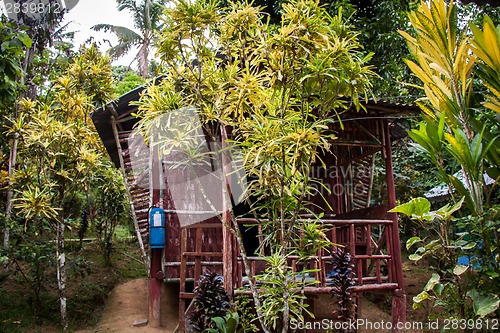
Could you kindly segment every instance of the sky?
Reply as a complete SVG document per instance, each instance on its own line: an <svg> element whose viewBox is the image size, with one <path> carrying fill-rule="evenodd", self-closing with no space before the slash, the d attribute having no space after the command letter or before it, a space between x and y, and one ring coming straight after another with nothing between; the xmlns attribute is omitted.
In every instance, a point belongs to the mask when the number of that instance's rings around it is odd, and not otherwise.
<svg viewBox="0 0 500 333"><path fill-rule="evenodd" d="M101 42L101 51L111 48L109 42L113 45L117 44L117 40L113 33L97 32L91 29L92 26L103 23L124 26L128 28L133 28L133 20L130 12L126 10L119 12L116 8L116 0L80 0L76 6L65 15L65 23L69 23L68 31L76 31L74 43L77 48L91 37L95 38L96 42ZM112 64L116 65L123 65L127 66L132 62L136 53L132 49L127 55L119 59ZM136 63L132 67L136 68Z"/></svg>

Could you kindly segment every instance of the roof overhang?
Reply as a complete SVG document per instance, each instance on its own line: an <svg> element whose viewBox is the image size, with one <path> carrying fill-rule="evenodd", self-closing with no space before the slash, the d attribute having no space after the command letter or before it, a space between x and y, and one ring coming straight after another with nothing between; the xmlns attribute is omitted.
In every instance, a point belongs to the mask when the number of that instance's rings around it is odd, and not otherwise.
<svg viewBox="0 0 500 333"><path fill-rule="evenodd" d="M145 85L138 87L123 95L117 99L96 110L92 113L91 117L98 133L111 159L116 166L120 168L120 161L113 131L112 120L114 116L119 131L132 131L139 118L132 116L137 110L137 106L132 103L138 101L141 95L149 84L154 84L163 78L159 77ZM362 118L372 117L377 118L402 118L408 115L419 113L420 109L416 105L400 103L396 103L382 100L376 101L371 99L367 102L363 100L361 104L366 108L366 112L351 109L346 115Z"/></svg>

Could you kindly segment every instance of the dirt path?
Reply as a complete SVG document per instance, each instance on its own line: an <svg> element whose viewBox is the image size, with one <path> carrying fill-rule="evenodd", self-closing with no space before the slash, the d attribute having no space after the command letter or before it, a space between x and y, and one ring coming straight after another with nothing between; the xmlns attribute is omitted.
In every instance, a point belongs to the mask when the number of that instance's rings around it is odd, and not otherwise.
<svg viewBox="0 0 500 333"><path fill-rule="evenodd" d="M161 332L172 333L177 326L178 314L178 300L179 284L163 284L161 309L162 313L162 328L158 329L154 329L147 326L139 327L134 327L134 322L147 319L148 315L147 288L147 279L139 279L130 281L118 286L112 291L102 317L97 327L91 330L81 330L74 333L152 333ZM361 318L368 319L373 322L382 320L388 322L391 318L387 311L383 311L382 308L390 306L389 304L382 304L384 297L378 299L372 297L372 300L363 299L361 306ZM420 285L426 282L426 279L421 277L418 280L409 275L408 269L405 275L406 280L407 296L410 300L421 288ZM323 300L317 299L317 309L320 313L316 313L321 317L321 310L326 311L325 315L331 311L331 299L327 295ZM409 311L408 320L422 319L415 316L415 313L411 312L411 303L409 302L408 307ZM372 332L372 330L365 330L361 329L359 333ZM377 330L378 333L382 333L389 332L389 330ZM420 333L420 331L409 331L416 332Z"/></svg>
<svg viewBox="0 0 500 333"><path fill-rule="evenodd" d="M112 291L102 317L97 327L91 330L81 330L74 333L154 333L159 332L168 333L172 333L177 325L178 311L178 285L174 284L164 284L162 291L162 328L156 329L147 326L139 327L134 326L134 321L144 320L148 318L147 287L147 279L139 279L127 282L118 286ZM374 320L390 320L390 316L385 313L374 304L364 300L363 305L362 317ZM318 302L318 308L322 308L329 313L331 306L329 296L323 300ZM368 331L361 330L363 333ZM383 333L386 331L378 331Z"/></svg>
<svg viewBox="0 0 500 333"><path fill-rule="evenodd" d="M173 332L177 325L178 311L178 291L175 284L164 285L162 292L162 303L161 307L162 313L162 328L156 329L147 326L139 327L134 326L134 321L144 320L148 318L147 283L147 279L133 280L118 286L112 291L102 317L97 327L91 330L82 330L74 333L102 333L106 332L127 333L146 333L161 332L168 333Z"/></svg>

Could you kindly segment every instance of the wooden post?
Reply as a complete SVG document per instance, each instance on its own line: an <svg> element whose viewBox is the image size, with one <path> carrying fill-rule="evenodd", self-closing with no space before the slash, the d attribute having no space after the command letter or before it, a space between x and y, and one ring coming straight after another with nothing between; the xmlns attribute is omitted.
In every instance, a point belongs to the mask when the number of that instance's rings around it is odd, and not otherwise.
<svg viewBox="0 0 500 333"><path fill-rule="evenodd" d="M151 257L149 276L148 292L149 306L149 315L148 319L150 327L156 328L161 327L161 287L163 279L162 260L161 261L163 249L151 249ZM161 192L161 184L162 178L160 173L161 171L161 161L159 157L159 153L157 145L150 148L150 158L151 186L150 190L152 194L152 200L151 207L160 204L162 207ZM154 143L150 142L150 146Z"/></svg>
<svg viewBox="0 0 500 333"><path fill-rule="evenodd" d="M395 281L398 285L398 288L394 292L392 303L392 310L393 332L400 332L396 329L398 323L406 323L406 296L404 292L404 285L402 268L401 245L398 223L398 218L396 213L390 213L390 217L393 222L390 232L392 235L392 257L392 263L394 270ZM392 159L392 152L389 125L388 120L384 120L384 128L386 160L386 177L389 209L396 207L396 197Z"/></svg>
<svg viewBox="0 0 500 333"><path fill-rule="evenodd" d="M186 288L187 266L187 257L184 255L187 251L187 247L188 229L184 228L180 228L181 236L181 260L179 276L180 277L179 298L179 325L178 323L180 333L185 333L186 331L185 319L186 305L186 301L185 294Z"/></svg>

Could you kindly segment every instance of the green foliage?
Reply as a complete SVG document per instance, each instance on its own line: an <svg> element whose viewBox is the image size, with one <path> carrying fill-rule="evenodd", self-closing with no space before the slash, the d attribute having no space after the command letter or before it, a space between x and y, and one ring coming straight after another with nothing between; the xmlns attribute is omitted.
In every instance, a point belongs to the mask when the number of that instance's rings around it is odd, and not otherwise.
<svg viewBox="0 0 500 333"><path fill-rule="evenodd" d="M316 255L319 251L324 250L328 251L332 247L333 243L327 238L325 227L319 222L313 222L307 221L302 223L302 225L299 229L300 238L297 239L296 250L299 257L299 261L308 261L311 257Z"/></svg>
<svg viewBox="0 0 500 333"><path fill-rule="evenodd" d="M478 289L478 291L484 294L492 293L497 293L498 287L500 283L500 257L499 253L500 245L500 222L498 218L499 213L499 209L498 205L494 205L485 211L483 215L479 216L469 216L462 218L457 221L457 227L461 236L462 234L466 241L464 246L463 255L469 259L469 264L478 274L473 275L470 281L472 288Z"/></svg>
<svg viewBox="0 0 500 333"><path fill-rule="evenodd" d="M412 25L416 31L416 38L405 32L400 32L407 40L410 51L417 61L406 60L407 64L413 72L424 84L421 88L425 91L427 98L418 102L426 115L434 120L438 121L442 113L450 127L464 126L467 118L468 94L472 80L471 74L475 61L470 52L469 39L458 32L456 10L453 5L447 6L444 1L436 0L428 4L422 4L419 9L409 14Z"/></svg>
<svg viewBox="0 0 500 333"><path fill-rule="evenodd" d="M121 240L116 244L117 248L113 255L114 267L110 268L103 265L100 259L100 251L96 243L87 243L85 249L68 249L67 257L70 273L77 273L68 275L68 302L69 332L88 329L93 331L101 318L105 306L112 289L121 283L133 279L142 279L147 276L138 248L135 242L128 240ZM42 286L40 292L40 308L35 318L34 313L35 297L33 291L20 272L16 271L15 263L10 260L7 267L3 264L0 269L0 292L2 296L0 300L0 331L12 333L41 332L62 332L57 326L58 319L58 291L54 271L55 258L53 254L55 242L50 242L50 233L45 233L37 242L41 245L52 246L52 250L47 249L46 258L50 263L41 266L45 269ZM12 230L12 252L19 251L24 245L23 241L19 242L19 238L26 238L24 242L31 242L23 232L22 227L17 230ZM19 265L23 268L23 272L29 277L30 259L26 250L26 258L19 258ZM86 270L85 279L80 276L81 268Z"/></svg>
<svg viewBox="0 0 500 333"><path fill-rule="evenodd" d="M500 78L499 74L500 68L500 29L496 27L489 16L485 16L483 30L472 24L470 26L474 34L474 38L472 42L474 47L473 52L481 61L475 70L475 72L482 81L482 84L489 89L492 94L486 96L488 100L484 105L486 107L497 112L500 112Z"/></svg>
<svg viewBox="0 0 500 333"><path fill-rule="evenodd" d="M451 223L454 218L452 214L459 210L464 201L464 197L456 205L446 205L435 211L431 211L430 203L424 198L417 198L405 204L396 207L390 212L400 212L418 221L422 229L429 230L431 235L436 236L436 239L422 239L418 237L412 237L405 243L408 250L415 245L419 245L414 254L410 255L411 260L418 261L425 257L430 257L436 265L436 270L422 292L413 298L415 309L423 306L426 302L430 302L433 309L442 307L447 315L457 318L470 318L471 312L465 300L468 288L467 284L473 274L468 266L458 264L458 259L473 248L474 244L466 240L463 235L459 236Z"/></svg>
<svg viewBox="0 0 500 333"><path fill-rule="evenodd" d="M409 134L420 150L435 166L442 181L457 190L460 196L465 196L468 209L474 213L481 214L483 207L483 197L482 190L484 181L483 174L485 158L495 163L498 155L494 137L485 130L486 126L477 120L473 111L472 76L476 58L473 54L478 48L471 48L471 39L458 30L456 9L453 5L447 6L444 1L433 1L428 5L424 4L410 15L410 20L416 31L416 38L407 33L401 32L408 42L409 47L417 62L406 60L407 64L423 84L421 88L427 96L416 102L424 112L424 120L417 129L411 130ZM450 154L453 159L459 163L465 176L465 185L446 170L445 153ZM477 27L476 35L480 36Z"/></svg>
<svg viewBox="0 0 500 333"><path fill-rule="evenodd" d="M21 97L35 100L38 94L43 91L57 75L50 73L50 69L55 72L62 67L58 66L58 61L50 57L54 55L58 54L56 50L61 47L60 43L73 35L65 32L67 26L61 26L66 11L62 10L59 11L55 10L57 0L48 0L52 5L49 10L44 11L41 15L35 17L27 11L20 11L17 15L17 21L25 32L32 42L30 46L25 48L25 53L22 64L22 72L19 78L19 82L22 86ZM66 58L72 52L62 53L61 58Z"/></svg>
<svg viewBox="0 0 500 333"><path fill-rule="evenodd" d="M42 236L35 236L28 239L21 237L21 235L15 235L19 244L13 249L9 255L10 260L14 263L17 275L21 277L20 281L27 286L30 307L34 318L38 317L42 311L44 305L42 302L42 293L48 290L47 285L50 281L49 277L47 274L54 266L55 262L53 254L55 249L55 244L52 242L47 242L46 238Z"/></svg>
<svg viewBox="0 0 500 333"><path fill-rule="evenodd" d="M128 10L131 14L134 21L134 27L138 32L126 27L107 24L99 24L91 28L97 31L113 32L118 39L118 44L111 48L109 52L115 58L120 57L129 52L134 47L140 48L134 59L138 61L140 74L145 78L149 77L149 57L152 45L156 37L155 32L161 29L161 21L159 18L162 12L164 2L160 0L117 0L117 7L119 11Z"/></svg>
<svg viewBox="0 0 500 333"><path fill-rule="evenodd" d="M332 255L332 263L333 270L331 273L331 281L332 286L331 295L335 298L337 307L337 309L333 311L337 319L346 322L355 320L356 314L356 305L355 296L351 290L351 287L355 285L354 263L349 252L339 246L336 251Z"/></svg>
<svg viewBox="0 0 500 333"><path fill-rule="evenodd" d="M234 304L234 308L237 310L239 319L239 324L241 327L242 332L258 332L259 330L255 322L257 320L256 316L253 302L251 298L247 296L243 295L239 295L235 297Z"/></svg>
<svg viewBox="0 0 500 333"><path fill-rule="evenodd" d="M1 46L0 59L0 90L2 93L0 99L0 116L4 116L9 113L7 108L13 108L20 88L18 80L22 73L22 62L24 55L24 48L30 48L32 43L31 39L28 36L21 28L14 23L6 20L4 15L0 22L0 42Z"/></svg>
<svg viewBox="0 0 500 333"><path fill-rule="evenodd" d="M298 272L294 272L292 268L287 263L287 257L279 254L275 254L264 258L267 264L265 272L263 274L256 276L256 280L260 283L259 290L262 296L262 301L260 310L263 316L262 320L265 326L271 328L276 331L281 330L284 324L283 319L285 311L289 311L288 315L290 319L299 322L304 321L304 313L314 318L314 314L307 310L309 304L305 304L306 296L301 293L294 292L294 290L300 289L306 286L315 284L316 280L310 279L306 279L309 274L318 270L305 270Z"/></svg>
<svg viewBox="0 0 500 333"><path fill-rule="evenodd" d="M68 74L71 79L71 83L75 89L78 89L85 93L94 108L100 107L114 98L115 95L113 87L114 83L111 78L112 70L110 58L102 54L96 45L93 44L88 47L81 47L80 54L70 65L68 69Z"/></svg>
<svg viewBox="0 0 500 333"><path fill-rule="evenodd" d="M348 22L351 27L359 32L360 42L366 52L374 54L370 62L380 76L373 80L374 91L376 96L384 98L391 98L408 100L420 95L418 89L413 86L416 82L409 69L404 63L404 58L410 57L409 51L406 47L404 38L397 31L404 30L409 26L408 11L417 9L419 1L396 0L322 0L321 3L331 16L335 15L341 10L344 17L348 18ZM492 17L493 21L498 20L498 11L495 7L486 5L465 4L461 1L455 1L459 18L458 23L462 26L469 20L476 22L482 22L482 17L487 13ZM271 24L279 24L282 14L282 6L287 1L277 0L259 0L253 2L254 6L258 7L268 15ZM222 1L225 3L234 1Z"/></svg>
<svg viewBox="0 0 500 333"><path fill-rule="evenodd" d="M429 255L438 265L437 270L439 274L434 273L422 292L413 298L415 308L421 307L426 302L431 302L433 307L443 307L448 314L457 317L474 315L483 317L497 310L499 305L498 297L491 294L497 289L500 274L498 260L498 239L494 236L498 228L498 223L494 222L497 211L487 219L493 221L487 224L484 218L470 217L458 219L457 228L468 230L468 232L458 232L449 222L455 219L452 214L459 210L464 198L458 203L452 206L448 204L436 211L430 211L430 204L425 198L418 198L395 208L391 212L399 212L418 220L422 228L430 230L432 235L437 235L438 239L430 240L413 237L408 240L406 244L408 250L416 244L420 245L415 253L410 255L410 259L417 261ZM469 265L457 264L459 257L469 257ZM465 300L466 296L472 298L472 310Z"/></svg>
<svg viewBox="0 0 500 333"><path fill-rule="evenodd" d="M215 324L216 328L208 328L203 332L214 333L237 333L244 332L242 328L238 329L239 320L239 316L237 312L232 312L223 317L216 317L211 319Z"/></svg>
<svg viewBox="0 0 500 333"><path fill-rule="evenodd" d="M434 272L431 277L428 281L424 287L424 290L417 295L413 297L414 304L413 305L414 308L418 308L422 305L424 301L430 300L434 300L442 296L443 296L444 285L440 281L440 276Z"/></svg>
<svg viewBox="0 0 500 333"><path fill-rule="evenodd" d="M360 33L360 41L366 51L375 53L370 62L379 75L373 82L375 96L383 98L396 98L400 100L406 97L418 95L418 90L407 83L414 83L411 73L404 64L404 58L410 56L404 40L398 33L398 30L405 29L409 23L407 12L415 6L415 2L411 1L379 0L375 1L328 1L330 8L342 6L353 25Z"/></svg>
<svg viewBox="0 0 500 333"><path fill-rule="evenodd" d="M21 283L22 287L14 291L9 288L2 286L0 289L2 296L0 299L0 327L1 332L22 333L37 329L44 324L56 321L57 309L53 304L57 304L57 297L45 291L40 292L40 300L43 305L38 313L37 317L33 316L33 296L21 289L27 287Z"/></svg>
<svg viewBox="0 0 500 333"><path fill-rule="evenodd" d="M90 223L97 238L106 264L111 265L111 257L115 232L118 225L127 225L127 221L130 221L129 208L128 200L125 194L126 192L123 177L120 172L111 165L108 160L104 167L93 178L90 187L93 188L88 202L90 214L89 215Z"/></svg>
<svg viewBox="0 0 500 333"><path fill-rule="evenodd" d="M464 200L464 197L457 203L452 206L448 204L435 211L430 211L431 207L431 203L425 198L419 197L412 200L406 203L397 206L389 211L390 212L402 213L406 215L411 218L424 221L432 221L437 218L443 220L448 221L453 219L452 214L460 209Z"/></svg>
<svg viewBox="0 0 500 333"><path fill-rule="evenodd" d="M3 285L0 290L3 296L0 300L0 317L0 329L5 332L20 333L26 332L31 325L35 325L37 321L33 316L33 312L29 305L25 300L25 297L20 297L20 295L12 295ZM20 320L22 318L25 320Z"/></svg>
<svg viewBox="0 0 500 333"><path fill-rule="evenodd" d="M195 288L196 297L193 300L195 308L189 318L189 322L193 330L197 332L203 332L209 328L215 328L222 324L219 320L213 320L214 318L226 316L229 312L231 307L229 295L226 292L223 285L222 278L215 273L206 273L199 279L198 284ZM232 320L236 320L231 315Z"/></svg>
<svg viewBox="0 0 500 333"><path fill-rule="evenodd" d="M73 207L68 207L67 202L76 196L86 188L92 175L107 171L108 166L103 163L98 144L98 137L90 125L88 116L95 106L101 105L110 99L112 93L111 68L107 57L103 57L95 46L81 49L81 54L68 67L65 75L58 77L44 100L40 99L33 101L26 99L19 103L20 116L13 120L8 132L20 134L20 140L17 157L19 166L15 171L11 187L17 196L13 201L14 212L24 220L24 237L31 239L34 231L36 237L44 229L44 240L54 239L57 276L60 295L61 314L63 329L67 329L65 288L66 282L66 263L64 240L66 227L72 227ZM73 262L75 268L83 263Z"/></svg>
<svg viewBox="0 0 500 333"><path fill-rule="evenodd" d="M417 101L424 113L424 119L419 128L411 131L410 135L424 154L435 166L441 179L447 184L455 204L446 206L431 213L429 203L422 199L416 199L395 209L417 219L423 228L431 231L429 240L412 237L407 242L408 249L417 243L421 245L409 259L417 260L430 255L437 262L436 272L426 288L415 300L417 305L422 304L423 300L431 300L434 306L442 305L448 315L463 318L483 316L496 310L499 306L492 294L498 294L498 278L500 274L498 262L498 224L495 218L497 211L496 207L489 208L490 200L485 200L484 187L484 170L494 177L498 176L498 157L499 147L493 132L498 125L497 121L488 116L488 108L495 111L496 93L498 34L490 18L486 17L483 31L471 24L473 38L466 35L466 31L459 31L456 7L441 0L437 0L422 4L417 11L410 13L410 20L416 31L415 37L402 33L408 41L409 47L417 62L407 60L407 64L422 83L422 88L427 96ZM473 72L477 74L483 85L494 95L486 95L482 109L474 98ZM447 155L462 168L463 181L447 170ZM471 215L454 221L452 214L459 209L464 201ZM457 264L459 258L468 258L469 265ZM471 298L473 307L466 301L467 295Z"/></svg>
<svg viewBox="0 0 500 333"><path fill-rule="evenodd" d="M117 83L115 88L115 92L117 96L121 96L138 87L144 84L146 81L145 79L134 72L132 71L128 71L123 78L118 82Z"/></svg>
<svg viewBox="0 0 500 333"><path fill-rule="evenodd" d="M390 210L390 212L402 213L413 218L418 217L422 217L426 216L425 214L429 213L431 206L430 202L425 198L416 198L408 202L400 205Z"/></svg>
<svg viewBox="0 0 500 333"><path fill-rule="evenodd" d="M496 295L491 294L487 295L480 294L477 290L473 289L466 294L472 299L474 312L478 317L483 318L488 315L492 313L498 309L500 305L500 298Z"/></svg>
<svg viewBox="0 0 500 333"><path fill-rule="evenodd" d="M263 283L257 286L253 276L249 276L258 319L264 332L272 330L286 332L291 318L301 319L306 309L301 291L310 282L305 276L315 272L307 269L309 255L332 245L322 237L323 230L315 223L315 218L302 224L301 214L309 212L307 197L318 193L309 174L313 164L323 165L320 156L337 137L328 127L340 118L340 114L350 107L363 111L359 100L370 98L371 81L375 75L368 63L372 56L363 52L356 32L352 31L340 11L331 16L317 1L298 0L282 4L281 19L275 27L268 24L259 9L248 4L233 3L223 9L218 1L180 1L165 9L164 26L157 43L159 56L166 71L160 84L149 86L138 104L139 128L146 134L158 133L158 124L153 120L159 116L177 110L196 111L209 138L216 140L222 128L231 126L231 143L242 152L241 164L249 180L245 197L253 202L252 209L262 228L264 243L271 255L265 258L269 269L255 279ZM186 153L184 146L192 139L189 134L195 130L185 124L169 137L159 139L159 150L170 153L181 152L187 157L179 167L184 167L197 158L195 148ZM287 264L292 256L299 256L304 270L300 273L294 272ZM241 253L248 272L250 268L245 253ZM304 233L309 237L301 243L299 235ZM238 233L240 228L233 226L231 231Z"/></svg>

